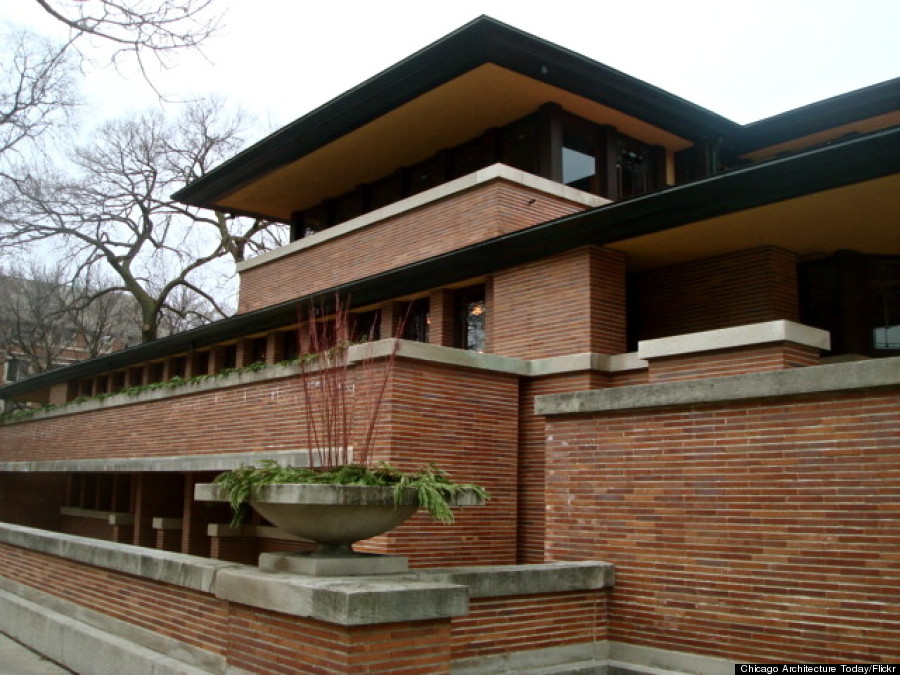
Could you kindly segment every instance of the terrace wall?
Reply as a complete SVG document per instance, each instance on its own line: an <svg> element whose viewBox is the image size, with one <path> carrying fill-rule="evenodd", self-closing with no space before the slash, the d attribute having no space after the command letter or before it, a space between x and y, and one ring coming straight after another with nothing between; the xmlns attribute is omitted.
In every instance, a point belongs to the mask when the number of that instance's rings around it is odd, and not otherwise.
<svg viewBox="0 0 900 675"><path fill-rule="evenodd" d="M420 513L393 534L369 541L369 550L406 555L418 566L513 563L516 558L515 530L518 408L518 379L512 375L399 359L386 391L374 443L373 462L385 461L399 468L416 469L434 462L460 482L477 482L487 488L494 498L485 506L461 511L456 526L446 527ZM37 415L35 419L0 425L0 462L101 461L239 455L243 461L307 447L301 383L294 366L277 366L266 372L233 375L219 383L213 380L175 390L151 391L133 399L123 395ZM204 542L203 511L188 504L190 486L180 474L158 470L135 474L133 485L134 543L154 547L158 533L152 526L153 517L185 518L184 552L210 551ZM105 538L112 538L106 523L68 519L80 534L100 533ZM24 470L0 474L0 480L13 485L20 481L35 481ZM352 368L349 381L357 392L369 392L360 368ZM60 509L55 501L43 510L46 525L65 525L56 519ZM111 471L90 464L84 471ZM12 522L26 522L9 513ZM56 500L66 494L63 486Z"/></svg>
<svg viewBox="0 0 900 675"><path fill-rule="evenodd" d="M614 580L611 566L601 563L515 567L450 568L376 578L322 579L266 573L250 567L0 524L0 629L78 672L231 673L402 673L408 675L448 673L456 666L471 674L497 672L518 665L559 665L574 661L600 666L606 635L608 589Z"/></svg>
<svg viewBox="0 0 900 675"><path fill-rule="evenodd" d="M631 644L719 656L745 662L896 662L900 657L896 574L900 544L900 434L900 359L862 362L757 374L648 386L637 392L618 390L589 393L579 414L559 396L539 399L538 406L547 416L547 560L598 559L614 562L619 572L611 609L611 638Z"/></svg>
<svg viewBox="0 0 900 675"><path fill-rule="evenodd" d="M238 312L246 312L290 300L344 283L389 270L585 209L585 204L501 178L477 185L469 189L449 194L439 200L385 218L367 226L284 255L262 257L241 268L241 290Z"/></svg>

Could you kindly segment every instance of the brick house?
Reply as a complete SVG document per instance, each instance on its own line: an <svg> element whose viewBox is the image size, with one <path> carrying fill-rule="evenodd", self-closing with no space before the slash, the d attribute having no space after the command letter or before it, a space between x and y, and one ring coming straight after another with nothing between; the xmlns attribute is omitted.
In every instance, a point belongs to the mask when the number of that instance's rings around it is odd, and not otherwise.
<svg viewBox="0 0 900 675"><path fill-rule="evenodd" d="M677 671L729 674L735 662L888 662L900 660L897 581L900 538L900 176L900 79L883 83L744 126L550 43L482 16L270 136L176 194L185 203L291 223L292 242L240 265L240 310L229 319L5 386L0 396L58 406L0 427L0 626L70 665L90 662L75 647L59 648L46 635L62 630L100 653L189 672L531 672ZM435 460L458 478L486 484L494 498L445 529L420 517L365 544L368 551L407 554L416 572L400 580L328 586L266 574L253 567L258 553L305 547L260 521L237 531L224 526L228 514L193 500L193 487L226 468L264 457L302 463L305 440L295 364L298 315L338 294L349 299L357 319L387 337L409 316L379 427L375 457L406 468ZM390 611L354 614L375 593ZM123 389L173 380L182 384L117 395Z"/></svg>

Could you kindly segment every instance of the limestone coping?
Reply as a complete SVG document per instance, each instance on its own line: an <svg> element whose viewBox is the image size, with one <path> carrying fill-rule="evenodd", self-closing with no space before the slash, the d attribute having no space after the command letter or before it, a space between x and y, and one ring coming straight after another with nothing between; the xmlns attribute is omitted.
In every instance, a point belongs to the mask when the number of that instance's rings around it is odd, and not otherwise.
<svg viewBox="0 0 900 675"><path fill-rule="evenodd" d="M0 471L17 472L142 472L164 471L173 472L225 471L269 459L296 466L308 466L308 452L304 449L283 451L243 453L223 453L200 455L157 457L112 457L99 459L65 460L41 460L0 462Z"/></svg>
<svg viewBox="0 0 900 675"><path fill-rule="evenodd" d="M458 567L450 568L431 568L413 572L417 578L468 586L470 597L475 598L538 594L611 588L614 584L614 565L607 563L589 561L585 562L568 562L522 565Z"/></svg>
<svg viewBox="0 0 900 675"><path fill-rule="evenodd" d="M830 335L827 331L785 320L773 321L679 335L638 342L638 357L644 360L725 349L732 349L776 342L789 342L824 350L830 349Z"/></svg>
<svg viewBox="0 0 900 675"><path fill-rule="evenodd" d="M358 625L432 619L466 615L470 598L481 598L606 589L614 584L614 569L611 564L600 562L572 562L528 565L484 566L413 570L405 573L355 577L344 579L267 572L252 567L222 571L216 587L217 597L244 604L346 625Z"/></svg>
<svg viewBox="0 0 900 675"><path fill-rule="evenodd" d="M466 615L470 598L527 595L610 588L613 583L613 566L602 562L583 562L425 569L406 573L343 578L306 576L262 571L256 567L9 524L0 522L0 543L6 544L140 577L214 594L223 600L342 625L361 625L446 618Z"/></svg>
<svg viewBox="0 0 900 675"><path fill-rule="evenodd" d="M188 555L60 533L6 523L0 523L0 542L11 545L95 566L205 592L213 592L217 575L224 570L239 567L236 563L227 562Z"/></svg>
<svg viewBox="0 0 900 675"><path fill-rule="evenodd" d="M749 399L759 399L900 386L900 356L879 359L822 365L801 368L690 380L538 396L535 402L535 413L546 416L620 411L645 408L710 404Z"/></svg>
<svg viewBox="0 0 900 675"><path fill-rule="evenodd" d="M223 570L218 576L215 593L221 599L292 615L306 617L343 625L362 625L447 618L466 615L468 611L468 590L466 586L438 581L423 581L396 575L385 575L373 577L329 578L267 572L254 568Z"/></svg>
<svg viewBox="0 0 900 675"><path fill-rule="evenodd" d="M315 246L370 226L384 220L428 205L450 196L496 180L504 180L591 208L595 208L607 204L610 200L501 164L497 163L393 203L272 250L238 264L237 271L241 272Z"/></svg>

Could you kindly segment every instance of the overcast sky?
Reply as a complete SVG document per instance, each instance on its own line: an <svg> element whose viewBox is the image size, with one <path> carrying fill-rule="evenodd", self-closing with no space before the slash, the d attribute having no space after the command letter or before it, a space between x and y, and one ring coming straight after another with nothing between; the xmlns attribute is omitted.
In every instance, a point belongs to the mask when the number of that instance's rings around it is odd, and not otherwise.
<svg viewBox="0 0 900 675"><path fill-rule="evenodd" d="M740 123L746 123L834 95L900 76L900 0L755 0L751 3L728 0L545 2L456 0L452 3L391 1L215 0L226 12L221 33L204 46L205 57L188 53L153 80L172 99L215 92L246 107L269 130L289 122L483 13L660 87ZM132 72L98 68L90 70L84 87L86 121L120 115L156 103L154 93ZM45 33L60 29L30 0L3 0L0 16Z"/></svg>

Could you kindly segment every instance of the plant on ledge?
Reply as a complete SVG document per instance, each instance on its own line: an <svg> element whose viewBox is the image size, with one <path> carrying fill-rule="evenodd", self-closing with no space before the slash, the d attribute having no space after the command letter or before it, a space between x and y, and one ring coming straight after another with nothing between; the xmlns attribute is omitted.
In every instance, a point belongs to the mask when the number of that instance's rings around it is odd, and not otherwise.
<svg viewBox="0 0 900 675"><path fill-rule="evenodd" d="M267 485L304 484L388 488L396 510L402 505L424 508L438 522L452 523L454 519L451 507L481 503L488 499L487 491L479 485L454 483L442 470L430 465L411 472L401 471L385 464L371 466L377 423L399 348L402 323L387 355L377 361L369 350L351 374L351 346L355 343L372 343L376 336L374 327L362 335L353 324L347 306L336 297L333 322L316 321L315 310L298 329L300 394L309 452L309 467L282 466L271 460L263 460L259 466L243 466L219 475L214 481L225 493L233 511L233 525L239 524L244 516L246 502L254 503Z"/></svg>

